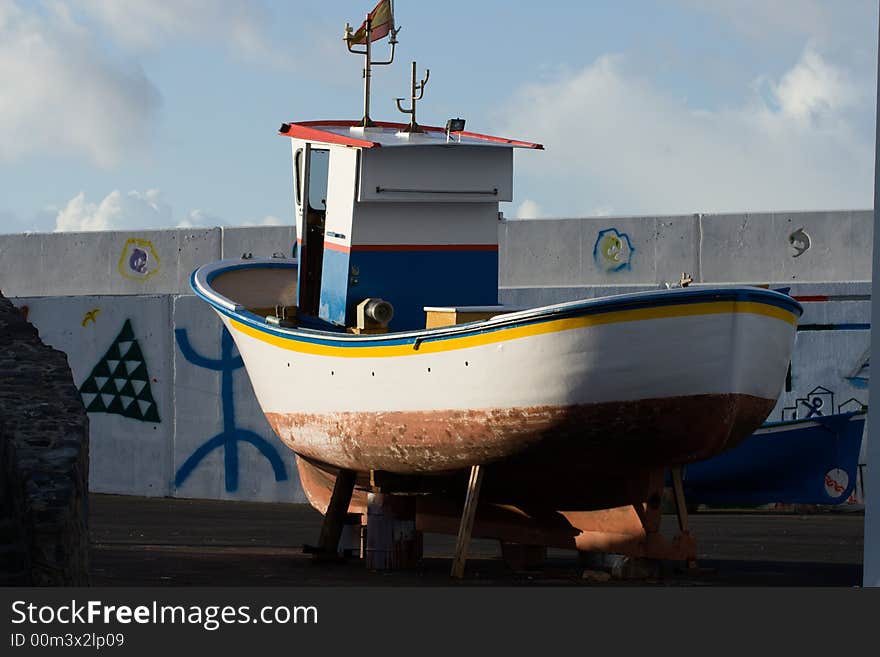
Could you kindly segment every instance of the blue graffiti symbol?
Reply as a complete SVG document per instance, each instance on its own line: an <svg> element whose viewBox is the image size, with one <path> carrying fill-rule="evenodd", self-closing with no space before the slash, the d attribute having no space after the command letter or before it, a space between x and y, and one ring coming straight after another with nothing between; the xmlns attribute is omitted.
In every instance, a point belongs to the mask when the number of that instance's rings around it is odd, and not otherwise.
<svg viewBox="0 0 880 657"><path fill-rule="evenodd" d="M803 405L810 409L806 417L807 418L815 416L823 416L821 409L823 408L824 404L823 400L817 396L812 399L806 400L800 400Z"/></svg>
<svg viewBox="0 0 880 657"><path fill-rule="evenodd" d="M241 441L249 443L258 449L272 466L276 482L288 479L283 461L274 446L254 432L236 427L233 388L233 372L244 366L241 357L233 354L234 344L232 337L224 326L221 339L221 359L208 359L196 353L189 341L186 329L175 329L175 336L178 346L186 360L198 367L221 372L221 395L223 414L223 431L211 438L194 451L180 467L175 475L175 486L179 488L202 460L215 449L223 447L224 451L225 473L225 487L227 492L237 491L239 470L238 449L237 443Z"/></svg>
<svg viewBox="0 0 880 657"><path fill-rule="evenodd" d="M138 248L134 248L129 259L129 267L134 271L140 273L144 273L146 272L148 256L146 252Z"/></svg>

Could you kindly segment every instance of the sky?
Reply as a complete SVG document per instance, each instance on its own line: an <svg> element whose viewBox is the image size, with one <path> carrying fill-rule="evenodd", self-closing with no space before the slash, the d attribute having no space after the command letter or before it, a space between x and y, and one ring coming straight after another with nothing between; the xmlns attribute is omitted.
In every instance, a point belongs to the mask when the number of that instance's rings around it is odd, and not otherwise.
<svg viewBox="0 0 880 657"><path fill-rule="evenodd" d="M845 209L867 209L873 205L878 0L615 0L521 2L513 0L396 0L395 13L400 32L395 64L374 69L372 117L404 122L392 99L409 94L410 60L432 72L418 111L419 123L443 126L449 117L465 117L468 130L543 143L546 151L517 151L513 202L501 204L507 218ZM293 223L290 142L276 133L282 122L322 119L358 119L362 110L362 58L347 53L341 38L346 21L357 27L375 1L341 0L323 3L276 0L0 0L0 233ZM388 50L384 41L376 43L380 56Z"/></svg>

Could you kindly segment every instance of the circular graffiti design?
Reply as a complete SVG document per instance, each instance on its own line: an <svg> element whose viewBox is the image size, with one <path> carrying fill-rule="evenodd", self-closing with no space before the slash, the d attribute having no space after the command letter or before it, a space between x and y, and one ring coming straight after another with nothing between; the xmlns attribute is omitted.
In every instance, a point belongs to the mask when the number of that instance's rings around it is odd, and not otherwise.
<svg viewBox="0 0 880 657"><path fill-rule="evenodd" d="M606 272L615 272L630 268L632 255L635 250L627 234L618 232L614 227L599 232L593 249L594 259L598 267Z"/></svg>
<svg viewBox="0 0 880 657"><path fill-rule="evenodd" d="M145 280L156 274L159 270L160 261L151 241L139 238L129 238L124 244L118 263L118 271L123 277L134 280Z"/></svg>
<svg viewBox="0 0 880 657"><path fill-rule="evenodd" d="M829 497L836 499L841 497L846 490L849 484L849 478L846 472L838 467L829 471L825 476L825 490Z"/></svg>
<svg viewBox="0 0 880 657"><path fill-rule="evenodd" d="M144 274L147 269L147 263L148 257L146 252L139 248L133 248L132 252L129 259L129 266L131 270L140 274Z"/></svg>

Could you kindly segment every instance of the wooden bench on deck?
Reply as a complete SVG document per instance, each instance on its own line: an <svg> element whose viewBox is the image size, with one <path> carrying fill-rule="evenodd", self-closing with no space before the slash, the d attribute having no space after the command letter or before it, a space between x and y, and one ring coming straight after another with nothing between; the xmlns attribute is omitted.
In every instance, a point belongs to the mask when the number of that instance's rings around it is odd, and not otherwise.
<svg viewBox="0 0 880 657"><path fill-rule="evenodd" d="M457 306L435 307L423 307L426 314L426 328L429 329L489 319L496 316L525 310L525 307L497 305L495 306Z"/></svg>

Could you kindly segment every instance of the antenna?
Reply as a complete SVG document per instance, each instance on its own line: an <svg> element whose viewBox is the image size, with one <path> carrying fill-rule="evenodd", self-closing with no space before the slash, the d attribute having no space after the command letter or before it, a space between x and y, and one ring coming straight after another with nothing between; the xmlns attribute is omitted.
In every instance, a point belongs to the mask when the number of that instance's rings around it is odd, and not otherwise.
<svg viewBox="0 0 880 657"><path fill-rule="evenodd" d="M393 16L393 3L389 0L381 0L367 16L362 25L356 32L352 30L350 24L346 23L343 39L346 43L349 52L366 56L363 72L364 84L364 111L361 126L365 128L376 125L369 116L370 102L371 67L377 65L389 65L393 62L398 31L402 28L395 28ZM391 47L390 55L387 61L372 61L371 41L382 38L390 34L389 43ZM359 50L351 47L355 44L364 44L364 50Z"/></svg>
<svg viewBox="0 0 880 657"><path fill-rule="evenodd" d="M409 125L401 132L417 133L425 132L416 122L416 105L417 101L421 100L424 94L424 89L429 79L430 71L426 68L426 76L418 83L416 83L416 62L412 61L411 86L411 108L407 110L403 108L401 102L403 98L396 98L397 107L400 112L411 115L411 119Z"/></svg>

